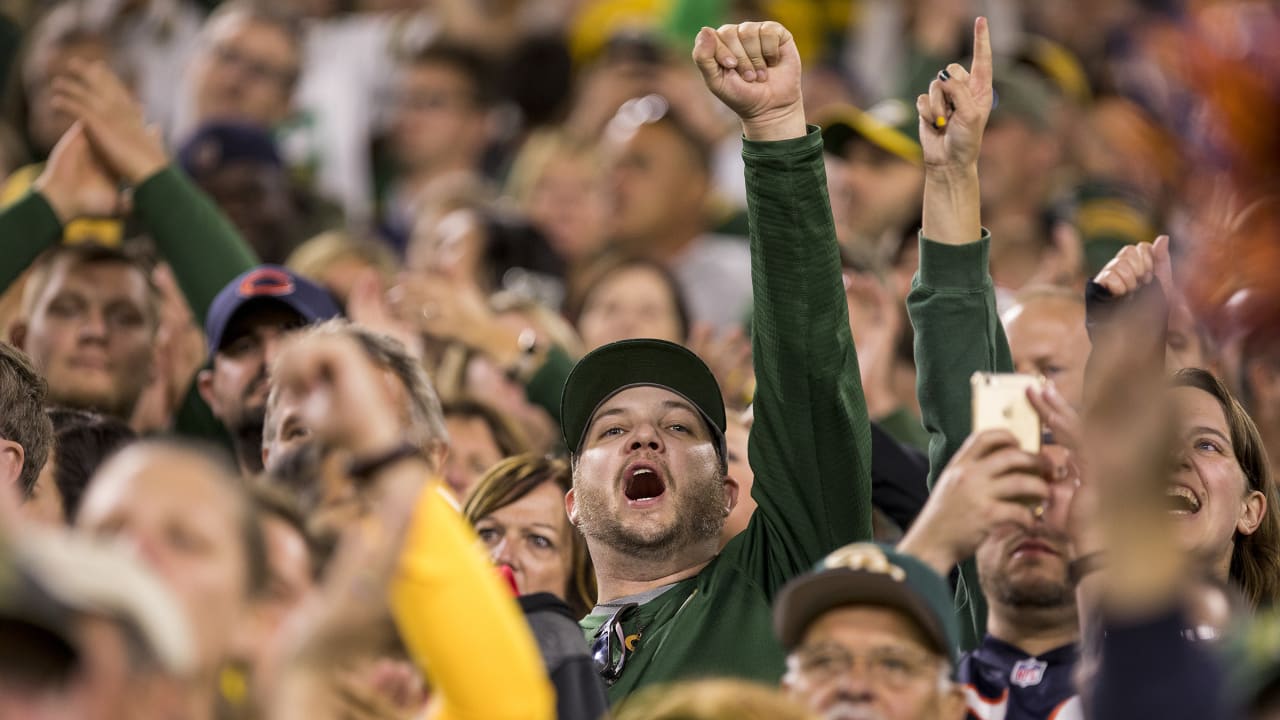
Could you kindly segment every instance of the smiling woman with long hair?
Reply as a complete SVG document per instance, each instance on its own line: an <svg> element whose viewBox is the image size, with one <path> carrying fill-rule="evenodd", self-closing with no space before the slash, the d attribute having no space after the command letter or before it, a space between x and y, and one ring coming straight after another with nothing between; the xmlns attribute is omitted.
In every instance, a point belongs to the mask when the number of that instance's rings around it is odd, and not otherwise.
<svg viewBox="0 0 1280 720"><path fill-rule="evenodd" d="M1280 597L1280 506L1260 432L1248 414L1220 380L1203 369L1187 368L1174 375L1173 391L1179 412L1178 448L1170 493L1174 500L1181 498L1179 532L1184 546L1198 558L1209 563L1216 575L1226 574L1255 608L1271 605Z"/></svg>

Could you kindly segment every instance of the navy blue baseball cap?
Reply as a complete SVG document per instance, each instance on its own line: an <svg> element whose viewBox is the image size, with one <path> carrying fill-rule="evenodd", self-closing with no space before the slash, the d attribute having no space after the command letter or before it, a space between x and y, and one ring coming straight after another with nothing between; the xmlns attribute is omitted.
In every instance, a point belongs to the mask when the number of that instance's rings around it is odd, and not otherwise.
<svg viewBox="0 0 1280 720"><path fill-rule="evenodd" d="M259 265L241 274L225 286L213 300L207 316L205 329L210 356L216 353L222 348L224 332L238 314L252 308L272 304L285 307L297 313L306 325L336 317L342 314L337 302L328 291L285 267L276 265Z"/></svg>
<svg viewBox="0 0 1280 720"><path fill-rule="evenodd" d="M283 169L283 163L275 140L269 131L250 124L231 122L212 122L199 127L182 145L177 154L178 165L190 176L197 178L229 164L241 162Z"/></svg>

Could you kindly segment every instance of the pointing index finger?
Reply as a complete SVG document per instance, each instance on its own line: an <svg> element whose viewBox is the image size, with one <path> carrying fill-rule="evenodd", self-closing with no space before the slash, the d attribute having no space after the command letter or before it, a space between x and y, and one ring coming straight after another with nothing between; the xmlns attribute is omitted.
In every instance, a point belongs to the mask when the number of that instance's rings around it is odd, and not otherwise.
<svg viewBox="0 0 1280 720"><path fill-rule="evenodd" d="M974 33L974 58L970 73L972 77L988 87L992 85L992 54L987 18L980 16L975 20Z"/></svg>

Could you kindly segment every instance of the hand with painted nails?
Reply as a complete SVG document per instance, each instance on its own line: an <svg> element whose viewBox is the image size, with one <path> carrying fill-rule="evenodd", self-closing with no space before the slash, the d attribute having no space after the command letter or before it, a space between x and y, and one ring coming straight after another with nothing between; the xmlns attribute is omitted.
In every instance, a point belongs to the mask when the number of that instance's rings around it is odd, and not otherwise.
<svg viewBox="0 0 1280 720"><path fill-rule="evenodd" d="M800 57L791 33L779 23L768 21L723 25L719 29L703 28L697 36L692 56L709 90L741 118L745 136L750 140L772 141L805 136L807 130L801 96L801 66Z"/></svg>
<svg viewBox="0 0 1280 720"><path fill-rule="evenodd" d="M918 95L916 105L920 118L920 136L925 166L929 168L966 169L976 164L983 133L993 104L992 73L992 54L987 19L979 16L974 25L974 59L969 71L957 63L949 64L929 86L927 94Z"/></svg>

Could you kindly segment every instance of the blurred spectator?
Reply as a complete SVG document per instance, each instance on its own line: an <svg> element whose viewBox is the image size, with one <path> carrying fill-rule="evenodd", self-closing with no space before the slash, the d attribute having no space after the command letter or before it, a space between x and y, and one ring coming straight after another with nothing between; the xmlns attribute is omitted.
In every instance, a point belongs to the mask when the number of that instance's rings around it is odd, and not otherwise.
<svg viewBox="0 0 1280 720"><path fill-rule="evenodd" d="M234 468L222 454L203 446L165 441L147 441L131 445L102 466L89 487L77 519L77 528L100 535L120 538L136 546L147 563L177 597L192 627L194 667L183 690L182 705L190 715L206 715L220 699L219 672L242 636L253 642L259 640L249 613L267 589L268 573L261 529L252 500Z"/></svg>
<svg viewBox="0 0 1280 720"><path fill-rule="evenodd" d="M444 479L461 502L465 502L489 469L503 459L529 452L531 448L520 427L512 420L488 404L473 398L453 398L443 404L444 419L451 447L443 466Z"/></svg>
<svg viewBox="0 0 1280 720"><path fill-rule="evenodd" d="M263 262L279 264L307 237L339 223L337 214L290 179L270 132L257 126L232 122L214 122L200 126L186 141L178 153L178 162L199 188L206 192L237 228L245 240Z"/></svg>
<svg viewBox="0 0 1280 720"><path fill-rule="evenodd" d="M566 264L552 249L543 233L521 217L497 210L476 198L457 197L420 216L406 254L406 265L415 272L441 276L451 281L469 284L485 294L507 289L535 299L551 307L559 307L564 297L563 277Z"/></svg>
<svg viewBox="0 0 1280 720"><path fill-rule="evenodd" d="M527 214L530 220L544 232L553 250L573 269L580 269L604 248L607 212L603 167L595 145L560 132L543 131L526 140L512 165L507 184L507 193Z"/></svg>
<svg viewBox="0 0 1280 720"><path fill-rule="evenodd" d="M29 358L16 348L0 341L0 408L4 408L0 431L0 481L5 487L4 492L10 492L9 487L17 489L22 499L24 515L55 525L62 508L62 501L57 485L41 480L41 472L47 461L53 442L53 428L43 409L48 387Z"/></svg>
<svg viewBox="0 0 1280 720"><path fill-rule="evenodd" d="M342 306L346 307L356 286L363 274L373 270L381 287L390 287L398 265L393 253L382 243L334 230L310 238L291 253L285 263L289 269L317 283L328 290Z"/></svg>
<svg viewBox="0 0 1280 720"><path fill-rule="evenodd" d="M1001 317L1013 359L1013 367L1017 372L1042 376L1053 383L1057 390L1073 408L1082 408L1085 371L1091 345L1085 326L1085 307L1081 294L1062 288L1041 286L1026 289L1015 297L1014 303Z"/></svg>
<svg viewBox="0 0 1280 720"><path fill-rule="evenodd" d="M691 320L681 288L672 272L664 265L645 259L624 259L612 258L600 261L584 274L580 291L568 303L565 314L576 326L586 348L591 350L617 340L633 338L654 338L683 343L691 329Z"/></svg>
<svg viewBox="0 0 1280 720"><path fill-rule="evenodd" d="M183 87L183 76L191 55L198 44L201 28L205 21L205 8L193 0L96 0L89 2L79 1L84 5L86 14L106 29L110 35L116 55L135 72L137 94L148 120L166 131L172 129L181 93L174 90Z"/></svg>
<svg viewBox="0 0 1280 720"><path fill-rule="evenodd" d="M416 217L421 194L433 185L452 175L475 176L480 173L483 153L490 139L490 112L496 99L487 58L468 47L441 41L429 45L404 59L399 69L388 141L394 173L382 196L381 219L391 236L393 244L401 249Z"/></svg>
<svg viewBox="0 0 1280 720"><path fill-rule="evenodd" d="M188 714L178 700L180 689L192 668L196 653L190 623L175 594L128 548L99 539L26 527L15 553L21 579L17 592L8 593L0 617L5 643L0 700L0 715L27 718L85 717L119 720ZM45 688L38 704L19 712L11 704L21 685L52 669L45 664L47 656L33 642L32 630L56 618L56 623L42 627L61 636L74 652L74 664L56 688Z"/></svg>
<svg viewBox="0 0 1280 720"><path fill-rule="evenodd" d="M135 432L122 420L86 411L57 407L46 410L54 428L52 452L41 473L39 487L51 489L61 509L63 524L73 524L83 495L99 465L115 452L136 438Z"/></svg>
<svg viewBox="0 0 1280 720"><path fill-rule="evenodd" d="M31 186L43 169L42 164L58 141L71 126L76 117L65 108L55 106L54 80L61 78L66 80L72 60L108 63L128 83L131 71L120 58L104 25L95 19L89 3L73 0L52 6L30 30L19 58L19 83L10 88L5 116L19 136L22 152L9 160L30 156L36 162L30 165L5 167L0 183L0 206L12 204ZM84 217L68 223L63 236L69 239L115 245L122 241L124 229L122 224L100 212L97 217Z"/></svg>
<svg viewBox="0 0 1280 720"><path fill-rule="evenodd" d="M196 127L215 121L243 123L270 132L285 121L291 111L293 94L300 70L301 50L301 27L296 17L277 5L256 0L237 0L221 4L204 25L186 77L185 90L190 93L189 106L180 109L172 138L183 142Z"/></svg>
<svg viewBox="0 0 1280 720"><path fill-rule="evenodd" d="M610 159L610 241L626 254L649 258L670 267L688 300L691 319L724 328L742 323L750 307L750 262L748 248L740 239L708 233L708 201L710 190L710 151L706 143L662 96L650 95L625 102L606 129L606 146Z"/></svg>
<svg viewBox="0 0 1280 720"><path fill-rule="evenodd" d="M159 318L159 296L146 267L120 251L92 244L54 247L37 261L25 286L21 316L9 330L14 345L27 351L48 380L51 402L69 407L97 411L128 421L144 389L149 384Z"/></svg>
<svg viewBox="0 0 1280 720"><path fill-rule="evenodd" d="M850 106L838 106L822 109L817 120L823 128L824 148L835 159L829 161L829 167L834 166L829 185L833 211L842 246L859 250L874 260L884 256L891 245L888 235L918 221L924 177L919 140L915 138L918 115L904 101L886 100L864 111Z"/></svg>

